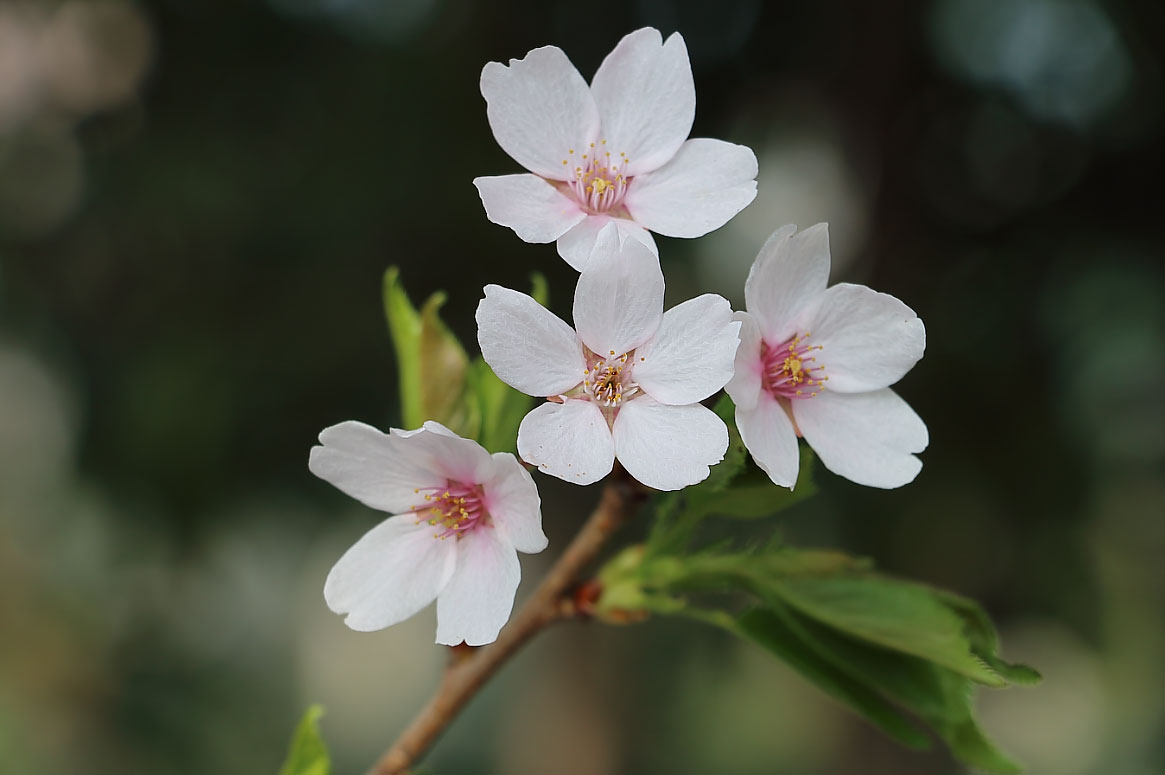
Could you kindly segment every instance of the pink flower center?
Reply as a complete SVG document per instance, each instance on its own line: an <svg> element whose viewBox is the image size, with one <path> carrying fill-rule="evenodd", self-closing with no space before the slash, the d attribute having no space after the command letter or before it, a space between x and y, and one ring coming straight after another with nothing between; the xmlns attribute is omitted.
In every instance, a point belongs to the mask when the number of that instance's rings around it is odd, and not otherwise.
<svg viewBox="0 0 1165 775"><path fill-rule="evenodd" d="M436 538L445 539L451 536L461 537L480 527L492 526L490 516L484 505L484 494L480 485L447 480L445 487L420 488L415 492L422 494L426 504L415 507L412 512L418 517L418 524L424 522L441 529L435 534Z"/></svg>
<svg viewBox="0 0 1165 775"><path fill-rule="evenodd" d="M586 153L578 154L575 149L569 149L568 158L562 160L562 164L573 172L573 177L564 184L569 194L573 196L582 208L591 214L609 213L618 214L632 178L625 174L629 160L622 151L613 157L606 147L607 140L601 140L597 147L595 143L590 143Z"/></svg>
<svg viewBox="0 0 1165 775"><path fill-rule="evenodd" d="M814 353L823 349L820 345L812 346L807 343L810 333L805 332L775 347L762 342L762 385L773 397L789 399L812 398L825 388L824 382L829 379L824 374L824 367L817 363Z"/></svg>

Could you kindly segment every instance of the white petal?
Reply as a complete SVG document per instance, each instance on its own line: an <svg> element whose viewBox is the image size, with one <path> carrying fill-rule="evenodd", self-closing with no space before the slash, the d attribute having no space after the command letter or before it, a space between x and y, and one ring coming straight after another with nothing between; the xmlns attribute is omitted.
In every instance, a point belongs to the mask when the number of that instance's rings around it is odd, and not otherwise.
<svg viewBox="0 0 1165 775"><path fill-rule="evenodd" d="M415 516L403 515L385 520L362 537L343 555L330 572L325 583L324 594L329 608L339 614L348 614L345 623L354 630L367 631L382 629L412 616L433 601L448 582L453 572L456 554L455 541L438 540L432 527L423 523L418 525Z"/></svg>
<svg viewBox="0 0 1165 775"><path fill-rule="evenodd" d="M526 553L538 553L547 547L548 540L543 531L539 495L533 479L523 465L516 460L511 453L494 453L494 477L484 485L485 505L496 525L506 534L507 538L517 550Z"/></svg>
<svg viewBox="0 0 1165 775"><path fill-rule="evenodd" d="M485 296L479 304L476 314L479 344L483 357L500 379L520 391L535 396L558 395L580 384L586 367L578 337L568 325L528 295L495 285L486 285Z"/></svg>
<svg viewBox="0 0 1165 775"><path fill-rule="evenodd" d="M709 474L709 468L722 460L729 441L727 427L715 413L700 404L677 406L662 404L646 395L629 401L619 410L613 429L616 455L623 467L637 480L650 487L661 490L677 490L704 480Z"/></svg>
<svg viewBox="0 0 1165 775"><path fill-rule="evenodd" d="M701 236L721 227L753 201L756 195L757 160L752 150L744 146L713 139L692 139L685 142L673 158L661 168L635 178L629 186L624 203L636 222L653 231L667 236L692 238Z"/></svg>
<svg viewBox="0 0 1165 775"><path fill-rule="evenodd" d="M429 420L423 423L422 427L414 430L406 430L393 428L389 430L393 436L397 436L403 438L408 438L426 431L453 438L463 438L437 421Z"/></svg>
<svg viewBox="0 0 1165 775"><path fill-rule="evenodd" d="M734 319L741 322L741 327L739 332L740 344L735 357L733 378L725 385L725 390L731 398L738 409L751 410L756 404L762 389L762 380L761 343L759 327L754 318L746 312L735 312Z"/></svg>
<svg viewBox="0 0 1165 775"><path fill-rule="evenodd" d="M568 400L562 404L548 402L536 408L526 415L519 427L517 445L520 457L544 472L570 482L582 485L591 484L603 478L613 468L614 448L610 430L601 412L595 404L581 400Z"/></svg>
<svg viewBox="0 0 1165 775"><path fill-rule="evenodd" d="M373 508L392 513L408 512L418 501L416 488L442 486L445 482L445 474L433 467L430 460L410 455L397 440L364 423L349 421L325 429L319 436L322 446L312 447L308 465L312 473L328 482L346 494Z"/></svg>
<svg viewBox="0 0 1165 775"><path fill-rule="evenodd" d="M561 49L550 46L531 50L523 60L511 59L508 67L492 61L483 68L480 84L482 95L486 100L489 123L499 145L516 161L529 171L550 179L567 180L570 165L563 164L572 148L578 156L597 133L599 122L597 107L586 83Z"/></svg>
<svg viewBox="0 0 1165 775"><path fill-rule="evenodd" d="M843 394L827 390L813 399L793 401L793 412L803 436L829 470L859 484L883 488L896 488L912 481L923 466L913 453L924 451L929 441L926 426L910 406L889 388L870 392Z"/></svg>
<svg viewBox="0 0 1165 775"><path fill-rule="evenodd" d="M580 271L586 266L594 249L599 233L607 224L611 223L613 219L605 215L588 215L558 239L556 245L559 255L573 268Z"/></svg>
<svg viewBox="0 0 1165 775"><path fill-rule="evenodd" d="M606 148L614 156L621 151L629 159L628 174L635 175L654 170L666 163L677 151L690 132L695 113L695 89L689 58L683 38L677 33L670 36L662 46L659 30L644 28L625 36L604 60L592 81L592 90L601 118L601 137L607 140Z"/></svg>
<svg viewBox="0 0 1165 775"><path fill-rule="evenodd" d="M796 227L791 225L782 227L772 234L760 251L749 273L745 286L746 310L756 317L764 340L773 345L780 345L796 334L805 332L808 321L827 285L830 266L827 225L819 224L795 234Z"/></svg>
<svg viewBox="0 0 1165 775"><path fill-rule="evenodd" d="M440 593L437 603L437 643L452 646L464 642L471 646L478 646L493 642L510 615L520 578L520 566L515 549L498 530L483 527L458 540L456 569L448 584Z"/></svg>
<svg viewBox="0 0 1165 775"><path fill-rule="evenodd" d="M444 426L433 421L427 421L422 428L414 431L391 430L392 440L400 454L407 457L417 465L440 475L442 487L446 480L468 483L481 483L493 475L494 466L490 454L477 442L457 435Z"/></svg>
<svg viewBox="0 0 1165 775"><path fill-rule="evenodd" d="M923 323L909 307L893 296L876 292L864 286L840 283L826 291L809 326L811 330L810 344L823 346L817 357L825 368L827 389L837 392L862 392L881 389L897 382L919 361L925 349L925 331Z"/></svg>
<svg viewBox="0 0 1165 775"><path fill-rule="evenodd" d="M474 182L486 211L488 219L493 223L511 228L523 240L530 243L547 243L555 240L587 217L575 201L565 195L543 178L529 174L474 178Z"/></svg>
<svg viewBox="0 0 1165 775"><path fill-rule="evenodd" d="M689 404L701 401L723 387L732 378L740 323L734 320L731 308L727 300L715 294L705 294L673 307L664 314L658 332L649 342L635 352L632 375L635 382L654 399L665 404Z"/></svg>
<svg viewBox="0 0 1165 775"><path fill-rule="evenodd" d="M650 233L632 221L603 215L589 215L557 240L557 247L559 254L567 263L578 271L582 271L590 260L600 230L609 223L614 223L623 242L630 238L635 239L647 246L654 255L658 256L658 249Z"/></svg>
<svg viewBox="0 0 1165 775"><path fill-rule="evenodd" d="M621 238L624 243L629 239L634 239L646 246L656 257L658 263L658 248L650 232L634 221L620 218L616 218L611 221L616 225Z"/></svg>
<svg viewBox="0 0 1165 775"><path fill-rule="evenodd" d="M621 241L616 226L609 224L600 233L591 257L580 276L575 293L573 315L579 338L594 352L605 356L611 353L622 354L646 342L657 330L662 316L664 280L658 259L650 250L636 240Z"/></svg>
<svg viewBox="0 0 1165 775"><path fill-rule="evenodd" d="M759 467L766 472L775 484L792 489L796 482L799 469L799 456L796 432L784 406L767 393L761 393L752 409L744 409L738 406L735 414L737 426L746 447Z"/></svg>

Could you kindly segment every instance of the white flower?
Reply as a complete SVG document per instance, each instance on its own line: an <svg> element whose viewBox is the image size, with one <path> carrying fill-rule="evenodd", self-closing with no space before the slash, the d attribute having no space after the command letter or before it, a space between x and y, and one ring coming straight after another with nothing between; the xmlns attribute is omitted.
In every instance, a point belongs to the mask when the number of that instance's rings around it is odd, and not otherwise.
<svg viewBox="0 0 1165 775"><path fill-rule="evenodd" d="M658 254L649 230L671 237L696 238L720 227L751 202L756 192L757 161L750 148L712 139L687 139L694 119L695 95L692 73L684 40L677 32L663 42L659 30L644 28L625 36L602 63L589 87L560 48L549 46L536 49L507 66L491 61L481 72L481 91L487 102L488 119L500 147L531 173L474 179L490 221L510 228L526 242L545 243L556 240L559 254L574 268L582 270L602 226L613 222L623 237L634 237Z"/></svg>
<svg viewBox="0 0 1165 775"><path fill-rule="evenodd" d="M324 594L330 609L347 617L345 623L354 630L373 631L403 621L437 600L437 642L445 645L492 643L510 615L521 572L516 552L537 553L548 545L541 527L540 499L530 474L510 453L490 454L476 442L460 437L436 422L426 422L421 430L384 433L360 422L345 422L322 431L319 446L312 448L308 467L316 475L370 507L396 515L370 530L341 557L327 577Z"/></svg>
<svg viewBox="0 0 1165 775"><path fill-rule="evenodd" d="M554 476L583 485L597 481L611 471L615 457L638 481L660 490L675 490L703 480L728 447L727 428L719 416L697 403L720 389L731 377L739 327L726 300L712 293L694 298L663 313L664 280L655 256L642 244L630 238L621 244L615 225L603 228L576 288L573 311L577 332L526 294L489 284L476 314L482 356L501 379L522 392L550 400L527 414L520 425L517 443L522 458Z"/></svg>
<svg viewBox="0 0 1165 775"><path fill-rule="evenodd" d="M798 475L797 435L802 435L828 469L859 484L885 488L898 487L913 480L923 464L914 456L928 445L928 429L912 409L888 387L904 376L923 355L926 340L923 323L910 308L895 298L860 285L840 284L827 288L830 265L827 225L819 224L797 234L795 225L779 228L763 246L749 274L745 288L747 313L736 313L743 323L735 376L726 389L736 404L737 428L754 459L776 484L792 488Z"/></svg>

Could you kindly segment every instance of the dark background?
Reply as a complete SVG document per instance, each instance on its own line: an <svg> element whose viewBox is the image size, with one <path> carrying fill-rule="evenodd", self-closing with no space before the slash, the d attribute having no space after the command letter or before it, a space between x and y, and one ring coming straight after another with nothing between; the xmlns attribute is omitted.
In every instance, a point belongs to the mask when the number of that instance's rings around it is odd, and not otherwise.
<svg viewBox="0 0 1165 775"><path fill-rule="evenodd" d="M979 697L985 727L1036 773L1152 773L1165 766L1164 650L1165 452L1165 320L1162 5L1115 0L936 0L922 3L640 2L616 5L353 0L0 3L0 771L18 773L262 773L276 770L294 722L307 703L322 700L338 774L360 771L385 747L435 683L444 654L432 644L432 612L375 636L349 632L322 602L322 578L343 549L379 518L309 475L306 455L320 428L350 418L385 426L398 422L393 358L378 300L383 269L395 263L414 299L447 289L446 319L473 346L473 310L486 282L524 288L533 269L548 275L552 307L567 316L575 275L549 246L528 245L486 220L471 178L520 170L494 143L477 86L481 66L554 43L589 77L621 36L644 24L684 34L698 87L694 133L750 145L761 160L757 201L723 230L696 241L658 238L671 304L712 289L741 305L744 274L765 237L781 224L830 221L835 279L862 282L906 300L928 324L928 354L898 388L931 427L919 480L896 492L866 490L821 471L821 495L780 517L788 540L870 555L885 569L980 598L1001 624L1005 656L1038 665L1046 683ZM625 628L566 626L531 646L453 727L429 760L434 772L577 773L959 772L947 754L900 751L756 649L687 623L661 621ZM523 563L529 580L546 568L598 494L540 478L550 550Z"/></svg>

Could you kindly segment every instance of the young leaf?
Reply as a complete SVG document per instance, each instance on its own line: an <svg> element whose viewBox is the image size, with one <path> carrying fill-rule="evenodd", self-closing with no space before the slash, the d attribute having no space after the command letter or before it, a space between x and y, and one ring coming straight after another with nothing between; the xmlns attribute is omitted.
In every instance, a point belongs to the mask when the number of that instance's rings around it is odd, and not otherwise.
<svg viewBox="0 0 1165 775"><path fill-rule="evenodd" d="M960 760L976 768L1001 773L1018 773L1020 769L1018 765L995 747L985 736L974 719L970 701L972 685L967 678L924 659L892 651L849 637L783 606L776 611L784 623L812 651L851 679L878 692L916 714L935 730Z"/></svg>
<svg viewBox="0 0 1165 775"><path fill-rule="evenodd" d="M814 455L808 445L802 445L800 452L800 464L798 480L792 490L774 485L763 473L754 479L748 474L739 475L726 487L717 491L695 489L689 496L689 509L693 510L698 518L710 515L747 519L768 517L816 494L816 487L812 479Z"/></svg>
<svg viewBox="0 0 1165 775"><path fill-rule="evenodd" d="M796 549L789 547L781 547L776 550L754 556L752 562L760 573L769 579L776 577L792 579L803 576L820 577L824 575L834 575L851 574L870 571L873 563L867 558L857 557L836 550L822 549Z"/></svg>
<svg viewBox="0 0 1165 775"><path fill-rule="evenodd" d="M437 292L430 297L421 308L420 373L422 389L422 411L426 413L426 419L435 419L461 435L470 438L477 438L481 419L477 405L468 398L467 384L470 361L462 345L439 317L439 310L446 300L444 292Z"/></svg>
<svg viewBox="0 0 1165 775"><path fill-rule="evenodd" d="M872 722L893 739L911 748L922 750L930 748L930 740L902 713L877 693L833 664L787 626L780 616L761 607L745 612L735 622L736 633L757 643L786 662L823 690Z"/></svg>
<svg viewBox="0 0 1165 775"><path fill-rule="evenodd" d="M425 420L422 404L422 390L420 356L421 323L419 314L411 302L399 281L399 268L390 266L383 277L383 302L390 335L392 339L397 360L399 385L401 399L402 423L408 428L419 427Z"/></svg>
<svg viewBox="0 0 1165 775"><path fill-rule="evenodd" d="M817 578L826 575L848 574L869 569L868 561L833 550L799 550L785 548L763 553L745 552L719 552L711 549L688 555L655 557L649 555L639 569L640 576L650 582L660 582L685 589L697 589L704 586L732 587L757 595L770 604L779 603L778 597L769 587L781 580L806 576Z"/></svg>
<svg viewBox="0 0 1165 775"><path fill-rule="evenodd" d="M532 399L508 386L497 377L480 356L472 362L468 374L468 382L481 422L477 440L490 452L514 452L516 448L516 432L522 418L530 409Z"/></svg>
<svg viewBox="0 0 1165 775"><path fill-rule="evenodd" d="M1009 682L1024 685L1034 685L1042 680L1040 673L1033 668L1023 664L1005 662L998 654L998 635L988 615L978 603L972 600L944 590L936 590L937 596L963 619L965 626L965 633L970 643L972 650L992 668Z"/></svg>
<svg viewBox="0 0 1165 775"><path fill-rule="evenodd" d="M747 452L734 421L735 404L724 394L713 409L727 425L731 439L723 461L712 468L707 480L683 490L658 496L655 501L655 517L647 546L649 555L681 554L691 541L699 521L709 516L751 519L770 516L815 494L816 490L812 477L814 455L807 445L801 446L798 482L792 490L774 485L759 469L748 470Z"/></svg>
<svg viewBox="0 0 1165 775"><path fill-rule="evenodd" d="M1019 764L1000 751L987 737L974 718L971 703L971 685L967 679L948 670L939 670L939 676L944 685L946 695L949 699L948 711L958 710L957 714L932 721L936 731L947 743L956 757L973 768L1002 775L1015 775L1023 771Z"/></svg>
<svg viewBox="0 0 1165 775"><path fill-rule="evenodd" d="M391 267L384 273L383 300L387 320L397 357L403 425L410 429L419 427L427 420L436 420L461 435L473 438L478 435L481 418L477 404L467 399L466 390L469 368L469 360L464 348L440 318L439 311L446 298L441 291L430 296L419 312L412 304L399 280L399 268Z"/></svg>
<svg viewBox="0 0 1165 775"><path fill-rule="evenodd" d="M309 707L296 728L287 757L278 775L331 775L331 766L329 756L326 747L320 734L318 723L324 712L322 706L317 704Z"/></svg>
<svg viewBox="0 0 1165 775"><path fill-rule="evenodd" d="M790 549L738 552L712 548L693 554L652 554L647 547L631 547L606 565L601 573L604 590L598 606L688 616L726 629L760 644L789 663L830 694L859 712L900 742L920 748L926 738L903 718L902 708L918 716L943 738L956 756L973 767L1000 773L1018 773L1018 766L990 742L974 720L970 702L972 680L994 686L1007 685L1007 675L994 672L984 660L996 654L997 636L985 613L972 602L943 591L870 573L868 562L834 551ZM693 605L688 594L723 595L734 591L759 597L764 605L736 618L723 611Z"/></svg>
<svg viewBox="0 0 1165 775"><path fill-rule="evenodd" d="M548 306L549 302L549 287L545 276L539 272L534 272L530 274L531 290L530 294L538 303L544 307Z"/></svg>
<svg viewBox="0 0 1165 775"><path fill-rule="evenodd" d="M961 618L939 600L934 591L923 586L874 575L853 575L832 577L803 577L779 579L768 586L769 591L800 612L837 630L893 650L927 659L985 685L1002 686L1007 682L973 652L963 632L964 626Z"/></svg>
<svg viewBox="0 0 1165 775"><path fill-rule="evenodd" d="M647 547L649 554L667 554L681 552L691 539L699 519L703 516L698 505L723 490L746 466L747 452L734 421L735 407L730 397L724 393L713 407L713 411L725 422L729 432L729 444L722 461L711 467L709 475L704 481L682 490L661 495L655 499L655 516Z"/></svg>

